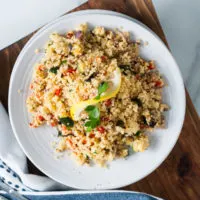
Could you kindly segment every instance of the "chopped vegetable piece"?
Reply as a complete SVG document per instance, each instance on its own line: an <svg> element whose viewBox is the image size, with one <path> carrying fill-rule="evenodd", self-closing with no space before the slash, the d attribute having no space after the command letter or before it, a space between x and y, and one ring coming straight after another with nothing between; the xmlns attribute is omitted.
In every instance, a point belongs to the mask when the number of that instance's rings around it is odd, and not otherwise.
<svg viewBox="0 0 200 200"><path fill-rule="evenodd" d="M52 73L57 74L57 69L58 71L59 67L52 67L49 71Z"/></svg>
<svg viewBox="0 0 200 200"><path fill-rule="evenodd" d="M121 126L119 127L125 128L125 125L123 121L122 120L118 120L116 124L116 126Z"/></svg>
<svg viewBox="0 0 200 200"><path fill-rule="evenodd" d="M101 132L99 133L104 133L105 132L105 128L102 126L98 127L97 126L97 131Z"/></svg>
<svg viewBox="0 0 200 200"><path fill-rule="evenodd" d="M59 121L67 127L73 127L74 123L74 121L69 117L65 117L63 118L59 118Z"/></svg>
<svg viewBox="0 0 200 200"><path fill-rule="evenodd" d="M149 126L153 128L154 126L155 128L156 122L153 120L155 119L151 119L150 123L149 121Z"/></svg>
<svg viewBox="0 0 200 200"><path fill-rule="evenodd" d="M149 70L151 70L155 69L155 67L151 62L148 67Z"/></svg>
<svg viewBox="0 0 200 200"><path fill-rule="evenodd" d="M160 81L156 81L155 84L156 87L162 87L163 83Z"/></svg>
<svg viewBox="0 0 200 200"><path fill-rule="evenodd" d="M62 89L58 88L60 89L57 89L55 90L55 94L56 96L60 96L61 94Z"/></svg>
<svg viewBox="0 0 200 200"><path fill-rule="evenodd" d="M82 31L77 31L75 32L75 36L77 39L81 39L83 36L83 35Z"/></svg>
<svg viewBox="0 0 200 200"><path fill-rule="evenodd" d="M140 107L142 106L142 104L141 100L136 97L135 98L131 98L131 101L134 102Z"/></svg>
<svg viewBox="0 0 200 200"><path fill-rule="evenodd" d="M109 99L105 101L105 104L107 107L111 105L112 103L111 99Z"/></svg>
<svg viewBox="0 0 200 200"><path fill-rule="evenodd" d="M147 120L146 122L146 117L145 116L141 116L141 119L144 125L148 125Z"/></svg>
<svg viewBox="0 0 200 200"><path fill-rule="evenodd" d="M119 65L119 68L123 71L121 72L125 75L129 75L127 74L128 70L131 74L136 74L136 72L132 69L130 65Z"/></svg>
<svg viewBox="0 0 200 200"><path fill-rule="evenodd" d="M63 62L62 60L60 65L64 64L68 61L67 60L63 60Z"/></svg>
<svg viewBox="0 0 200 200"><path fill-rule="evenodd" d="M67 73L73 73L77 70L76 69L70 68L68 70L67 68Z"/></svg>
<svg viewBox="0 0 200 200"><path fill-rule="evenodd" d="M138 137L139 135L140 137L141 131L137 131L135 135L136 136Z"/></svg>
<svg viewBox="0 0 200 200"><path fill-rule="evenodd" d="M40 121L44 121L45 120L43 116L39 115L38 118Z"/></svg>

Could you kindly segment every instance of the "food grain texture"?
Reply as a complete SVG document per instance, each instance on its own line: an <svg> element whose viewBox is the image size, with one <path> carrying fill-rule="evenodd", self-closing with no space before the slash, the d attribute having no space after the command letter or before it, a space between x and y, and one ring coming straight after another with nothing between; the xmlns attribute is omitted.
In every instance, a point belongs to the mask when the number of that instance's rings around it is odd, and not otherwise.
<svg viewBox="0 0 200 200"><path fill-rule="evenodd" d="M33 77L30 87L30 94L27 100L27 105L28 111L32 114L31 129L45 124L49 125L57 129L60 142L56 149L58 151L70 151L77 159L80 164L85 164L96 163L103 166L109 161L122 157L128 156L130 147L136 152L142 152L148 148L149 144L149 139L146 133L158 128L165 128L164 111L168 110L168 106L162 101L162 91L165 84L153 61L147 61L140 57L139 52L140 44L131 40L128 32L124 32L117 30L113 31L100 27L96 27L92 30L87 27L87 24L81 24L76 30L70 31L63 35L55 33L51 34L49 40L45 46L45 53L42 59L34 67ZM117 83L112 82L114 72L118 69L118 75ZM78 113L78 119L74 118L71 113L73 107L73 112ZM118 91L112 84L118 84ZM80 106L82 102L86 102L83 107ZM108 90L109 95L105 94Z"/></svg>

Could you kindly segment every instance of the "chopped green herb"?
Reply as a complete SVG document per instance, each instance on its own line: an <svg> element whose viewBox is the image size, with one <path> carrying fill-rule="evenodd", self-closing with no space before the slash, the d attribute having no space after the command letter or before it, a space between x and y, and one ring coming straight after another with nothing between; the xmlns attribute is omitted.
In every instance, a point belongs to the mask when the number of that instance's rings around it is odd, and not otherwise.
<svg viewBox="0 0 200 200"><path fill-rule="evenodd" d="M130 65L119 65L119 68L123 71L121 72L125 75L128 75L127 72L131 72L131 74L136 74L136 72L132 69Z"/></svg>
<svg viewBox="0 0 200 200"><path fill-rule="evenodd" d="M67 60L63 60L63 62L62 60L60 65L64 64L68 61Z"/></svg>
<svg viewBox="0 0 200 200"><path fill-rule="evenodd" d="M72 134L62 135L62 132L60 131L58 131L58 137L63 137L74 136L75 138L74 134Z"/></svg>
<svg viewBox="0 0 200 200"><path fill-rule="evenodd" d="M92 153L97 154L96 150Z"/></svg>
<svg viewBox="0 0 200 200"><path fill-rule="evenodd" d="M63 118L59 118L59 121L67 127L73 127L74 123L74 121L69 117L65 117Z"/></svg>
<svg viewBox="0 0 200 200"><path fill-rule="evenodd" d="M61 137L62 136L62 132L60 131L58 131L58 137Z"/></svg>
<svg viewBox="0 0 200 200"><path fill-rule="evenodd" d="M141 131L137 131L135 135L136 136L138 137L139 135L140 137Z"/></svg>
<svg viewBox="0 0 200 200"><path fill-rule="evenodd" d="M51 67L49 71L52 73L57 74L57 69L58 71L59 67L52 67L52 69Z"/></svg>
<svg viewBox="0 0 200 200"><path fill-rule="evenodd" d="M102 93L104 93L108 88L108 83L107 82L103 82L99 85L98 90L98 95L94 98L98 100L99 100Z"/></svg>
<svg viewBox="0 0 200 200"><path fill-rule="evenodd" d="M121 126L119 127L125 128L125 125L123 121L122 120L118 120L116 124L116 126Z"/></svg>
<svg viewBox="0 0 200 200"><path fill-rule="evenodd" d="M131 101L134 102L140 107L142 106L142 103L140 99L136 97L135 98L131 98Z"/></svg>

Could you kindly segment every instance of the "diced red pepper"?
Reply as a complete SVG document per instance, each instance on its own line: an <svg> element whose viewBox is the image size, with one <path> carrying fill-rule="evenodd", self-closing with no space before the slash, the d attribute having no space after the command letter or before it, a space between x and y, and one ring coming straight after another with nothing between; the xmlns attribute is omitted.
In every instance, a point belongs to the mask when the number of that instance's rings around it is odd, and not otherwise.
<svg viewBox="0 0 200 200"><path fill-rule="evenodd" d="M68 68L70 69L67 69L67 73L74 73L76 70L72 68Z"/></svg>
<svg viewBox="0 0 200 200"><path fill-rule="evenodd" d="M96 135L92 133L88 136L91 138L94 138L95 136Z"/></svg>
<svg viewBox="0 0 200 200"><path fill-rule="evenodd" d="M149 70L151 70L155 69L155 67L151 62L148 67Z"/></svg>
<svg viewBox="0 0 200 200"><path fill-rule="evenodd" d="M82 144L86 144L87 142L88 141L84 140L83 139Z"/></svg>
<svg viewBox="0 0 200 200"><path fill-rule="evenodd" d="M105 101L105 104L107 107L111 105L112 104L112 100L110 99L109 99Z"/></svg>
<svg viewBox="0 0 200 200"><path fill-rule="evenodd" d="M155 84L156 87L162 87L163 83L159 80L160 81L156 81Z"/></svg>
<svg viewBox="0 0 200 200"><path fill-rule="evenodd" d="M73 143L69 138L68 140L69 142L72 147L73 147Z"/></svg>
<svg viewBox="0 0 200 200"><path fill-rule="evenodd" d="M60 96L61 94L61 89L60 88L55 90L55 95Z"/></svg>
<svg viewBox="0 0 200 200"><path fill-rule="evenodd" d="M54 127L58 124L56 122L52 122L51 125L53 127Z"/></svg>
<svg viewBox="0 0 200 200"><path fill-rule="evenodd" d="M67 127L64 125L62 125L62 130L65 131L67 130Z"/></svg>
<svg viewBox="0 0 200 200"><path fill-rule="evenodd" d="M40 121L44 121L44 117L40 115L39 114L38 118Z"/></svg>
<svg viewBox="0 0 200 200"><path fill-rule="evenodd" d="M106 61L107 57L105 56L101 56L101 59L104 63Z"/></svg>
<svg viewBox="0 0 200 200"><path fill-rule="evenodd" d="M101 126L99 127L97 127L97 131L101 132L99 133L104 133L105 132L105 128Z"/></svg>
<svg viewBox="0 0 200 200"><path fill-rule="evenodd" d="M135 75L135 76L138 81L140 79L140 75L138 74Z"/></svg>
<svg viewBox="0 0 200 200"><path fill-rule="evenodd" d="M38 68L38 70L42 71L44 67L43 65L39 65Z"/></svg>

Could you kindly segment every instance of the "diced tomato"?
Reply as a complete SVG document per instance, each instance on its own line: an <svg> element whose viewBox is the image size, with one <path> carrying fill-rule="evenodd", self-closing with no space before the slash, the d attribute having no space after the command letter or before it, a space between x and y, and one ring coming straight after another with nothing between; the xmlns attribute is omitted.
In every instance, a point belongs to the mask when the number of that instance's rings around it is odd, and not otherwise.
<svg viewBox="0 0 200 200"><path fill-rule="evenodd" d="M151 70L155 69L155 67L151 62L150 65L148 67L149 70Z"/></svg>
<svg viewBox="0 0 200 200"><path fill-rule="evenodd" d="M38 118L40 121L44 121L44 117L40 115L39 114Z"/></svg>
<svg viewBox="0 0 200 200"><path fill-rule="evenodd" d="M91 146L95 145L94 144L94 142L91 142Z"/></svg>
<svg viewBox="0 0 200 200"><path fill-rule="evenodd" d="M55 90L55 95L60 96L61 92L61 89L60 88Z"/></svg>
<svg viewBox="0 0 200 200"><path fill-rule="evenodd" d="M163 83L159 80L160 81L156 81L155 84L156 87L162 87Z"/></svg>
<svg viewBox="0 0 200 200"><path fill-rule="evenodd" d="M97 131L101 132L99 133L104 133L105 132L105 128L102 126L98 127L97 126Z"/></svg>
<svg viewBox="0 0 200 200"><path fill-rule="evenodd" d="M95 136L96 135L92 133L88 136L91 138L94 138Z"/></svg>
<svg viewBox="0 0 200 200"><path fill-rule="evenodd" d="M107 107L111 105L112 103L111 99L109 99L105 101L105 104Z"/></svg>
<svg viewBox="0 0 200 200"><path fill-rule="evenodd" d="M68 68L70 69L67 69L67 73L74 73L76 70L72 68Z"/></svg>
<svg viewBox="0 0 200 200"><path fill-rule="evenodd" d="M104 63L106 61L107 57L105 56L101 56L101 59Z"/></svg>
<svg viewBox="0 0 200 200"><path fill-rule="evenodd" d="M84 140L83 139L82 144L86 144L87 142L88 141Z"/></svg>
<svg viewBox="0 0 200 200"><path fill-rule="evenodd" d="M140 75L138 74L135 75L135 76L138 81L140 79Z"/></svg>
<svg viewBox="0 0 200 200"><path fill-rule="evenodd" d="M54 127L58 124L56 122L52 122L51 125L53 127Z"/></svg>
<svg viewBox="0 0 200 200"><path fill-rule="evenodd" d="M73 146L73 143L70 139L68 140L71 146Z"/></svg>
<svg viewBox="0 0 200 200"><path fill-rule="evenodd" d="M42 66L44 65L39 65L38 68L38 70L42 71L44 67Z"/></svg>
<svg viewBox="0 0 200 200"><path fill-rule="evenodd" d="M33 84L31 82L30 87L30 89L33 89Z"/></svg>
<svg viewBox="0 0 200 200"><path fill-rule="evenodd" d="M64 125L62 125L62 130L65 131L67 130L67 127Z"/></svg>

